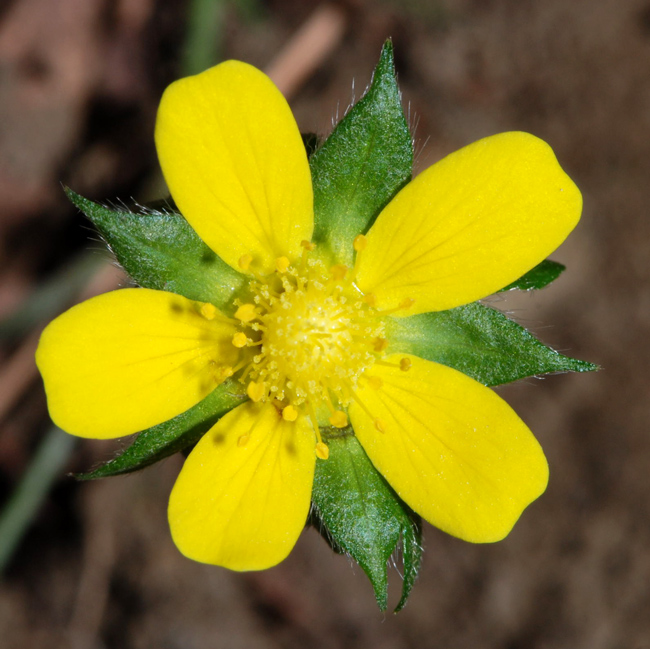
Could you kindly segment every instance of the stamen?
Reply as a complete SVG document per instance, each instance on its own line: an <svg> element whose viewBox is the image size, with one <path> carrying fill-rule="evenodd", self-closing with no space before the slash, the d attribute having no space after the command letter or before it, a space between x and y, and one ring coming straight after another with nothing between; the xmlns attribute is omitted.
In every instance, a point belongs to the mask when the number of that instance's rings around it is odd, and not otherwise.
<svg viewBox="0 0 650 649"><path fill-rule="evenodd" d="M247 390L247 394L253 402L258 402L265 396L267 387L264 381L259 382L251 381L248 385Z"/></svg>
<svg viewBox="0 0 650 649"><path fill-rule="evenodd" d="M348 271L348 267L342 264L337 264L330 267L330 272L331 278L335 281L340 281L344 279Z"/></svg>
<svg viewBox="0 0 650 649"><path fill-rule="evenodd" d="M340 411L336 411L330 416L329 421L331 425L337 428L344 428L348 426L348 417L344 412L339 410Z"/></svg>
<svg viewBox="0 0 650 649"><path fill-rule="evenodd" d="M285 421L292 422L296 420L298 416L298 412L295 407L291 405L288 405L282 409L282 416Z"/></svg>
<svg viewBox="0 0 650 649"><path fill-rule="evenodd" d="M362 234L358 234L355 238L353 242L353 247L355 251L360 252L366 249L367 245L367 237Z"/></svg>
<svg viewBox="0 0 650 649"><path fill-rule="evenodd" d="M290 261L285 255L280 257L276 258L275 262L276 270L280 273L285 273L290 265Z"/></svg>
<svg viewBox="0 0 650 649"><path fill-rule="evenodd" d="M253 259L251 255L249 254L245 254L240 257L238 261L238 265L240 269L245 271L249 270L251 264Z"/></svg>
<svg viewBox="0 0 650 649"><path fill-rule="evenodd" d="M400 370L405 372L409 370L411 368L412 364L411 360L408 358L403 358L400 360L399 367L400 365Z"/></svg>
<svg viewBox="0 0 650 649"><path fill-rule="evenodd" d="M247 303L240 306L237 310L234 317L243 322L249 322L257 318L256 308L254 304Z"/></svg>
<svg viewBox="0 0 650 649"><path fill-rule="evenodd" d="M248 339L245 333L241 332L236 332L232 339L232 343L235 347L239 348L243 348L247 345Z"/></svg>
<svg viewBox="0 0 650 649"><path fill-rule="evenodd" d="M234 374L235 369L229 366L224 366L220 368L219 373L221 379L224 380L230 377Z"/></svg>
<svg viewBox="0 0 650 649"><path fill-rule="evenodd" d="M317 457L322 460L327 460L329 457L329 451L328 446L321 442L317 442L315 449Z"/></svg>
<svg viewBox="0 0 650 649"><path fill-rule="evenodd" d="M377 337L373 342L373 350L378 353L380 353L386 350L389 344L387 339Z"/></svg>
<svg viewBox="0 0 650 649"><path fill-rule="evenodd" d="M405 310L411 307L415 303L415 299L411 298L406 298L400 302L398 306L394 308L385 310L379 310L378 313L382 315L389 315L396 312L401 310Z"/></svg>
<svg viewBox="0 0 650 649"><path fill-rule="evenodd" d="M303 250L301 257L300 268L301 272L306 268L308 253L314 250L316 246L312 243L306 240L302 240L301 243ZM304 286L302 278L299 278L299 284L301 291Z"/></svg>
<svg viewBox="0 0 650 649"><path fill-rule="evenodd" d="M217 316L218 312L217 308L213 304L209 303L203 303L200 308L201 315L208 320L213 320Z"/></svg>
<svg viewBox="0 0 650 649"><path fill-rule="evenodd" d="M375 307L376 305L377 300L376 296L372 293L371 293L364 295L363 300L363 301L371 307Z"/></svg>

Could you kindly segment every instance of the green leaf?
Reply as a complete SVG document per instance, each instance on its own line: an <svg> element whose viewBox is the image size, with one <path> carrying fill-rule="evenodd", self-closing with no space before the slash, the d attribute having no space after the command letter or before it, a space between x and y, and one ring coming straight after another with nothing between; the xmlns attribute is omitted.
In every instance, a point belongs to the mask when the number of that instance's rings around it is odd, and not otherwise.
<svg viewBox="0 0 650 649"><path fill-rule="evenodd" d="M310 159L313 181L315 218L313 242L324 245L340 263L351 264L353 256L352 242L355 236L368 229L381 210L399 190L410 180L413 160L413 149L411 135L403 113L395 75L392 42L386 41L369 90L339 123L329 137Z"/></svg>
<svg viewBox="0 0 650 649"><path fill-rule="evenodd" d="M383 612L387 606L387 562L401 544L404 572L402 595L395 612L401 610L406 602L419 570L422 552L420 519L404 504L372 465L361 446L349 428L327 439L330 454L328 460L317 462L314 480L312 521L336 551L348 553L361 567L370 579L378 605Z"/></svg>
<svg viewBox="0 0 650 649"><path fill-rule="evenodd" d="M88 480L118 475L136 471L159 461L193 445L225 414L243 401L245 397L240 391L237 383L229 380L221 384L204 399L192 408L174 418L139 433L131 445L118 456L91 472L75 476L81 480Z"/></svg>
<svg viewBox="0 0 650 649"><path fill-rule="evenodd" d="M233 294L245 284L246 278L221 260L197 235L181 214L170 211L153 211L149 213L135 213L124 210L113 210L86 199L67 188L66 195L96 226L122 266L139 285L148 288L168 291L182 295L190 299L209 302L222 309L230 306Z"/></svg>
<svg viewBox="0 0 650 649"><path fill-rule="evenodd" d="M499 292L509 291L515 289L529 291L543 288L555 280L567 267L557 262L550 260L544 260L520 278L502 289Z"/></svg>
<svg viewBox="0 0 650 649"><path fill-rule="evenodd" d="M477 302L446 311L422 314L406 318L390 318L387 324L388 353L408 353L452 367L488 386L494 386L514 381L525 377L554 372L586 372L598 369L597 365L567 357L544 345L525 329L498 311Z"/></svg>

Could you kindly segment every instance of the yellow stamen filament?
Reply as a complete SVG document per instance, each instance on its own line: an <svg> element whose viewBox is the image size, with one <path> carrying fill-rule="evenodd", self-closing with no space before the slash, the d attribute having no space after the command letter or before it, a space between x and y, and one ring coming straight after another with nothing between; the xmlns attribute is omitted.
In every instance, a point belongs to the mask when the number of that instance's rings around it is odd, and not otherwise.
<svg viewBox="0 0 650 649"><path fill-rule="evenodd" d="M402 358L399 364L400 370L405 372L409 370L411 368L412 364L411 360L407 358Z"/></svg>
<svg viewBox="0 0 650 649"><path fill-rule="evenodd" d="M288 269L290 265L290 261L285 255L280 257L276 258L275 262L276 270L280 273L285 273Z"/></svg>
<svg viewBox="0 0 650 649"><path fill-rule="evenodd" d="M251 264L253 259L250 254L245 254L240 257L238 261L238 265L240 269L245 271L249 270Z"/></svg>
<svg viewBox="0 0 650 649"><path fill-rule="evenodd" d="M247 390L247 394L252 401L258 402L266 395L266 391L267 387L264 381L259 382L251 381L248 385Z"/></svg>
<svg viewBox="0 0 650 649"><path fill-rule="evenodd" d="M247 345L248 339L245 333L241 332L236 332L232 339L232 343L235 347L239 348L243 348Z"/></svg>
<svg viewBox="0 0 650 649"><path fill-rule="evenodd" d="M257 318L258 316L255 305L248 303L240 306L237 310L234 317L243 322L249 322Z"/></svg>
<svg viewBox="0 0 650 649"><path fill-rule="evenodd" d="M320 442L316 444L315 450L317 457L322 460L327 460L329 457L329 449L324 443Z"/></svg>
<svg viewBox="0 0 650 649"><path fill-rule="evenodd" d="M330 416L329 421L331 425L337 428L344 428L348 426L348 417L344 412L339 410L340 411L336 411Z"/></svg>
<svg viewBox="0 0 650 649"><path fill-rule="evenodd" d="M282 411L282 416L285 421L291 422L296 421L298 416L298 412L296 408L291 405L287 405L289 406L284 407Z"/></svg>

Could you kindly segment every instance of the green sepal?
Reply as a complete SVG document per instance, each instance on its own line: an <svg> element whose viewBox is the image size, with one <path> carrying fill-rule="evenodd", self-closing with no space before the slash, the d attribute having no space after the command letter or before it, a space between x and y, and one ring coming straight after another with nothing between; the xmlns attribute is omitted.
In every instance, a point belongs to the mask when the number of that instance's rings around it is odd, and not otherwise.
<svg viewBox="0 0 650 649"><path fill-rule="evenodd" d="M246 397L241 393L239 384L229 380L217 387L204 399L192 408L174 418L139 433L131 445L115 458L90 472L74 476L81 480L89 480L129 473L146 467L193 445L226 413L244 401Z"/></svg>
<svg viewBox="0 0 650 649"><path fill-rule="evenodd" d="M66 188L67 197L94 223L119 262L136 283L143 287L173 292L194 300L209 302L222 309L230 306L234 293L244 285L246 278L223 261L200 239L182 215L172 211L162 210L135 213L125 210L114 210L86 199Z"/></svg>
<svg viewBox="0 0 650 649"><path fill-rule="evenodd" d="M399 498L373 466L349 427L330 437L323 431L330 452L328 460L317 460L312 497L313 503L311 520L335 551L349 554L362 568L371 582L378 605L383 612L387 607L387 565L390 558L400 547L403 561L403 579L402 596L394 612L403 609L418 573L422 555L420 518Z"/></svg>
<svg viewBox="0 0 650 649"><path fill-rule="evenodd" d="M562 264L549 260L544 260L517 280L503 288L499 292L509 291L515 289L527 291L542 289L559 277L559 275L567 268Z"/></svg>
<svg viewBox="0 0 650 649"><path fill-rule="evenodd" d="M363 97L338 124L332 133L310 159L313 180L315 217L313 243L325 246L340 263L351 264L353 256L352 242L355 236L367 230L382 209L398 191L410 180L413 161L413 148L411 136L402 108L395 73L392 42L387 41L384 46L369 89Z"/></svg>
<svg viewBox="0 0 650 649"><path fill-rule="evenodd" d="M426 313L405 318L388 318L386 337L390 342L387 353L407 353L452 367L488 386L494 386L514 381L526 377L555 372L585 372L597 370L597 365L565 356L544 345L524 328L496 310L476 302L446 311Z"/></svg>

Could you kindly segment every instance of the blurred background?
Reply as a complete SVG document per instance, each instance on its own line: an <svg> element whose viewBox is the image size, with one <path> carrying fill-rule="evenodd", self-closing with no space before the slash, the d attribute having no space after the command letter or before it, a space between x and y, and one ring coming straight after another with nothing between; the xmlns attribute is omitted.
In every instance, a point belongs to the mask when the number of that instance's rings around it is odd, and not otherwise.
<svg viewBox="0 0 650 649"><path fill-rule="evenodd" d="M0 645L4 647L143 648L410 647L530 649L642 649L650 646L650 407L648 398L650 354L650 3L645 0L345 0L334 3L294 0L6 0L0 3L0 507ZM418 170L482 136L506 130L523 129L544 138L584 193L583 222L553 258L569 268L551 287L537 293L502 296L491 304L507 311L557 350L603 365L600 373L531 379L499 390L536 433L549 458L552 478L547 493L528 509L505 542L473 547L425 525L423 568L404 612L380 614L365 574L344 557L334 555L314 530L307 530L286 562L263 573L237 574L187 561L173 547L166 524L166 500L182 461L178 456L137 475L81 484L67 476L111 457L121 442L78 441L52 428L32 354L45 322L78 299L125 284L87 222L64 198L61 183L92 199L146 203L164 192L153 146L154 117L162 89L174 79L226 58L242 59L268 71L288 97L302 131L324 135L366 87L385 37L393 37L404 107L415 134ZM391 602L396 605L401 584L397 570L391 570Z"/></svg>

